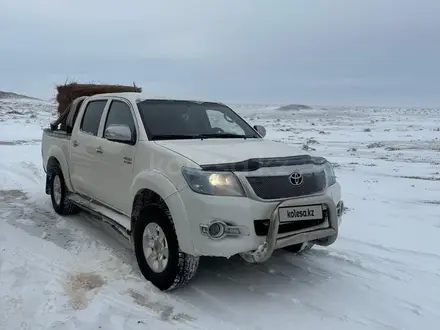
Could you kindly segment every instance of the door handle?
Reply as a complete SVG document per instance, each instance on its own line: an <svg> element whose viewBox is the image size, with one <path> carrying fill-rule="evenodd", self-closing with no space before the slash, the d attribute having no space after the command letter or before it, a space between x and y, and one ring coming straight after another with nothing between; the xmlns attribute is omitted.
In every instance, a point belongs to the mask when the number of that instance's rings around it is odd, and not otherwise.
<svg viewBox="0 0 440 330"><path fill-rule="evenodd" d="M79 144L75 139L72 144L74 146L72 147L77 147Z"/></svg>
<svg viewBox="0 0 440 330"><path fill-rule="evenodd" d="M96 153L102 154L103 152L102 148L101 147L97 147L96 149Z"/></svg>

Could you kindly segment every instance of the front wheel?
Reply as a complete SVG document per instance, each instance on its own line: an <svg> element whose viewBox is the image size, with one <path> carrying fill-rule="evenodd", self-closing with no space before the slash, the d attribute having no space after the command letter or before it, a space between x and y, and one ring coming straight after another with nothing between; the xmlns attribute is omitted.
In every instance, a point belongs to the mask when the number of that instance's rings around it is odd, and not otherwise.
<svg viewBox="0 0 440 330"><path fill-rule="evenodd" d="M199 262L199 258L182 252L179 247L177 238L171 216L168 210L155 208L153 209L144 210L135 224L134 239L134 245L136 257L142 275L155 286L162 291L171 290L185 284L191 280L196 273Z"/></svg>
<svg viewBox="0 0 440 330"><path fill-rule="evenodd" d="M303 243L301 243L289 246L284 247L284 249L290 252L297 254L303 253L310 250L313 246L314 245L313 243L305 242Z"/></svg>

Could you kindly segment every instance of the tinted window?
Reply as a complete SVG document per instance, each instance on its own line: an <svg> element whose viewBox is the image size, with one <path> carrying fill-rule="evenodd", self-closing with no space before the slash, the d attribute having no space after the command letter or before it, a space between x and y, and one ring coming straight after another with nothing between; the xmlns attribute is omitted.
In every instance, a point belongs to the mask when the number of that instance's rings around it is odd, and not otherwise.
<svg viewBox="0 0 440 330"><path fill-rule="evenodd" d="M217 103L208 102L200 103L185 101L146 100L138 103L138 106L143 123L151 139L164 139L197 138L202 135L205 138L234 138L234 134L238 137L259 138L255 131L240 117L227 106Z"/></svg>
<svg viewBox="0 0 440 330"><path fill-rule="evenodd" d="M100 100L96 101L92 101L88 103L84 113L81 125L81 130L91 134L97 136L100 122L103 111L107 102L106 100Z"/></svg>
<svg viewBox="0 0 440 330"><path fill-rule="evenodd" d="M104 131L109 125L114 124L121 124L128 125L131 129L133 133L135 130L135 125L130 107L126 103L119 101L112 101L109 110L105 125Z"/></svg>

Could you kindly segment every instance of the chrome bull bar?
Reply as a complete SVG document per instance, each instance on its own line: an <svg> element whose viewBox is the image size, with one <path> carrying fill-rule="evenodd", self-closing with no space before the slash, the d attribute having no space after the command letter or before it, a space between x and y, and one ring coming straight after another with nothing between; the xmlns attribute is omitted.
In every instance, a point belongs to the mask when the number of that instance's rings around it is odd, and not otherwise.
<svg viewBox="0 0 440 330"><path fill-rule="evenodd" d="M271 215L269 227L265 242L258 247L255 251L240 253L240 256L246 261L252 263L260 263L269 259L275 250L288 246L305 242L312 242L318 245L326 246L334 243L337 237L339 226L337 207L330 196L315 196L313 197L287 200L279 203L274 210ZM279 214L279 208L284 207L291 207L300 206L315 205L319 203L328 208L328 226L325 228L314 229L313 227L303 230L283 234L282 237L278 237L280 223ZM319 240L328 237L330 239Z"/></svg>

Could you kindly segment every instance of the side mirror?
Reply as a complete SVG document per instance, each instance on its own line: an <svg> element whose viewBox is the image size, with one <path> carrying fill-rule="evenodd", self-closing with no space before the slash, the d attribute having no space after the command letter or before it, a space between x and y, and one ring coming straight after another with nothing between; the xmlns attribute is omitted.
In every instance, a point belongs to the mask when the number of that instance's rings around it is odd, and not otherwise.
<svg viewBox="0 0 440 330"><path fill-rule="evenodd" d="M129 126L128 125L120 124L110 124L105 130L104 134L104 138L110 141L125 143L130 143L134 141L133 137L133 133Z"/></svg>
<svg viewBox="0 0 440 330"><path fill-rule="evenodd" d="M254 128L262 137L265 137L266 135L266 128L265 130L264 126L260 125L255 125Z"/></svg>

